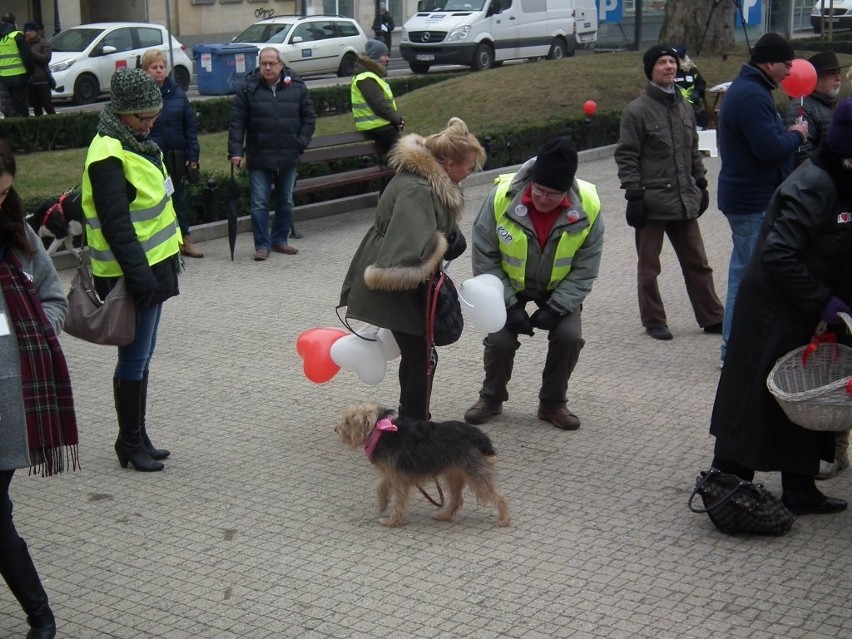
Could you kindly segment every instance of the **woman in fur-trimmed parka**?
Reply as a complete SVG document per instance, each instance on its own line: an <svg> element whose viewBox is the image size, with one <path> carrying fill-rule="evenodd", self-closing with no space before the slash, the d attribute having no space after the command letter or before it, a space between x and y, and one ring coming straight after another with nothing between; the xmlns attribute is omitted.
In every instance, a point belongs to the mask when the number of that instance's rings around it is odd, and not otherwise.
<svg viewBox="0 0 852 639"><path fill-rule="evenodd" d="M391 330L401 352L399 374L400 388L400 414L418 419L427 418L428 390L423 286L438 269L442 260L454 259L464 253L466 242L458 227L463 211L463 195L459 183L485 160L485 151L461 119L453 117L444 130L427 138L414 134L404 136L389 155L389 163L397 172L380 198L374 224L367 232L352 260L341 291L340 306L347 306L346 317Z"/></svg>

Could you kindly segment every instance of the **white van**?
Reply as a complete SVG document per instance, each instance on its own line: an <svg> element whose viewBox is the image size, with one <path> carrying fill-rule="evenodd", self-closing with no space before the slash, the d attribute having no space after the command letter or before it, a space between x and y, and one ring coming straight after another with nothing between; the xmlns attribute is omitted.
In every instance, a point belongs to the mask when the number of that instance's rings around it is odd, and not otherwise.
<svg viewBox="0 0 852 639"><path fill-rule="evenodd" d="M426 73L433 64L453 64L470 66L474 70L485 70L511 59L541 58L558 59L574 54L577 45L597 41L598 19L594 0L421 0L417 13L404 24L399 48L401 54L414 73Z"/></svg>

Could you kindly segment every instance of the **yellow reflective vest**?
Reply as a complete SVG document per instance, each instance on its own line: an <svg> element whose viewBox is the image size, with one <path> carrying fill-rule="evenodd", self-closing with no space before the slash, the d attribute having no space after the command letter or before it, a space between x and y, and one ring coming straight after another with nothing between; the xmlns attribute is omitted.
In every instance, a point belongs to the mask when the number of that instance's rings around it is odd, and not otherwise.
<svg viewBox="0 0 852 639"><path fill-rule="evenodd" d="M0 39L0 77L13 77L26 74L26 68L21 57L15 37L23 32L18 31L12 31L4 37Z"/></svg>
<svg viewBox="0 0 852 639"><path fill-rule="evenodd" d="M166 171L143 156L123 148L118 139L98 134L90 145L83 174L82 203L86 226L86 236L90 251L93 274L100 277L120 277L123 272L102 232L101 223L95 208L88 168L93 163L112 157L121 161L125 177L136 189L136 196L129 206L131 219L138 241L142 245L149 265L154 265L170 257L179 251L181 239L171 198L166 192L165 183L167 176Z"/></svg>
<svg viewBox="0 0 852 639"><path fill-rule="evenodd" d="M395 111L397 108L393 94L387 82L377 74L370 71L365 71L353 77L351 83L351 97L352 111L355 121L356 129L360 131L369 130L392 124L389 120L380 117L374 113L365 99L358 85L359 81L366 78L373 78L383 90L385 96L391 104Z"/></svg>
<svg viewBox="0 0 852 639"><path fill-rule="evenodd" d="M521 226L506 214L513 198L509 194L509 189L515 174L502 174L495 181L497 185L493 201L493 210L495 218L501 258L501 265L515 291L524 290L528 255L528 237ZM547 288L552 292L570 272L574 256L583 244L600 212L600 202L595 186L588 182L576 178L575 185L583 208L586 213L588 222L575 232L571 232L570 227L563 230L557 246Z"/></svg>

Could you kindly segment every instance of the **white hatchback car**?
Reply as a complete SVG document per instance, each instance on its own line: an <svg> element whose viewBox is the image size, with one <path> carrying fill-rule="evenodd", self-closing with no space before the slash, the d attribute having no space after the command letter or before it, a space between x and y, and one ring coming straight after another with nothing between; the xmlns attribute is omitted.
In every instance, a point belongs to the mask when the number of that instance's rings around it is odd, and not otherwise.
<svg viewBox="0 0 852 639"><path fill-rule="evenodd" d="M109 92L112 75L118 68L137 68L145 51L154 48L162 50L169 59L168 30L158 24L117 22L87 24L69 28L49 40L53 53L49 67L57 84L53 94L53 98L70 98L77 104L93 103L101 94ZM192 78L193 65L183 46L172 35L173 78L186 91Z"/></svg>
<svg viewBox="0 0 852 639"><path fill-rule="evenodd" d="M333 74L343 77L352 75L357 54L364 53L368 38L355 19L338 16L277 16L253 24L233 39L233 43L253 45L260 49L271 46L283 52L287 65L300 75Z"/></svg>

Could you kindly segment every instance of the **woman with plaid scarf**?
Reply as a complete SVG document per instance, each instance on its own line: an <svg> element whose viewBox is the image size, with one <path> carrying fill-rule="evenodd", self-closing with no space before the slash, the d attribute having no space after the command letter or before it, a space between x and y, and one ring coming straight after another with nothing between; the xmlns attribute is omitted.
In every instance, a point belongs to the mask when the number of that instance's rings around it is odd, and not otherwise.
<svg viewBox="0 0 852 639"><path fill-rule="evenodd" d="M30 628L26 639L52 639L56 633L55 620L26 544L18 535L13 521L9 487L15 470L22 467L46 477L78 466L77 453L78 434L68 369L57 336L64 322L67 302L55 269L40 240L26 223L23 203L13 187L16 165L8 146L0 140L0 572L25 612Z"/></svg>

